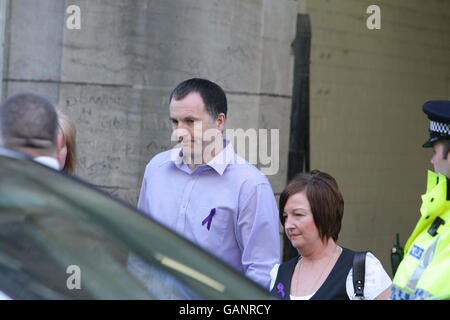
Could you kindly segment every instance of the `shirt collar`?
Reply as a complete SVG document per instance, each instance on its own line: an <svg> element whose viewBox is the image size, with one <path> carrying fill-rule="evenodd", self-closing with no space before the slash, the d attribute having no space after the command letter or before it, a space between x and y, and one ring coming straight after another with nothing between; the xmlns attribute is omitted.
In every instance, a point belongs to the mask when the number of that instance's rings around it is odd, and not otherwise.
<svg viewBox="0 0 450 320"><path fill-rule="evenodd" d="M216 171L219 175L223 175L224 171L225 171L227 166L231 163L234 162L235 156L235 154L233 146L230 141L224 140L224 149L209 162L206 164L208 165Z"/></svg>
<svg viewBox="0 0 450 320"><path fill-rule="evenodd" d="M224 139L223 141L224 145L224 149L217 155L206 164L208 166L215 170L219 175L223 175L224 171L225 171L227 166L235 160L235 154L233 146L230 141ZM177 168L181 169L184 163L183 159L182 148L176 148L172 150L170 156L170 161L174 162Z"/></svg>
<svg viewBox="0 0 450 320"><path fill-rule="evenodd" d="M42 164L55 170L60 170L58 161L55 158L43 156L42 156L32 159L35 161Z"/></svg>

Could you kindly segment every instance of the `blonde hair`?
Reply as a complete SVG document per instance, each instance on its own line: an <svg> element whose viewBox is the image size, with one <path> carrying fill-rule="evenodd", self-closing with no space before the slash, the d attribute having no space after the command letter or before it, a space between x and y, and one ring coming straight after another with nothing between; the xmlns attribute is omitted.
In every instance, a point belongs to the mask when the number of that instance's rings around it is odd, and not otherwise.
<svg viewBox="0 0 450 320"><path fill-rule="evenodd" d="M67 147L67 155L63 170L73 173L75 171L76 161L76 128L74 123L65 110L57 109L58 119L58 128L62 135L64 139L65 143Z"/></svg>

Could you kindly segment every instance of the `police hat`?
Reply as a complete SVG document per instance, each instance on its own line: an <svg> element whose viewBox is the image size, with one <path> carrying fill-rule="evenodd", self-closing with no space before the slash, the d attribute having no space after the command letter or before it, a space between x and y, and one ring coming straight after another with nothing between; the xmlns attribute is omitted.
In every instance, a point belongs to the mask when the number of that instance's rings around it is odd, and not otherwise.
<svg viewBox="0 0 450 320"><path fill-rule="evenodd" d="M426 102L423 106L423 111L428 117L430 121L430 136L429 140L424 143L422 147L427 148L432 147L432 143L438 140L446 139L450 139L450 101L446 100L435 100Z"/></svg>

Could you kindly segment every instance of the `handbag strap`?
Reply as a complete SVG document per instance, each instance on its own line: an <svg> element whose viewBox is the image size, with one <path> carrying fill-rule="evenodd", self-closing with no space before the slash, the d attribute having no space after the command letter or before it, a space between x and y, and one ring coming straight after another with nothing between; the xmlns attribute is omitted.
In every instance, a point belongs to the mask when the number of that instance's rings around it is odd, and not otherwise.
<svg viewBox="0 0 450 320"><path fill-rule="evenodd" d="M364 300L364 295L365 273L365 263L367 251L362 252L355 252L353 263L353 285L355 294L354 295L354 300Z"/></svg>

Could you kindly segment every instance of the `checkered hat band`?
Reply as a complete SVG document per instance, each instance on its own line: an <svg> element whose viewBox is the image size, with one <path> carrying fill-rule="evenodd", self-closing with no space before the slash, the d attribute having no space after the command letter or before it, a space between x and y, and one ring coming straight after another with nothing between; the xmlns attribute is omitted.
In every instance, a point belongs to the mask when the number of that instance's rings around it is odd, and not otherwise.
<svg viewBox="0 0 450 320"><path fill-rule="evenodd" d="M450 124L433 121L430 121L430 131L435 132L442 133L450 135Z"/></svg>

